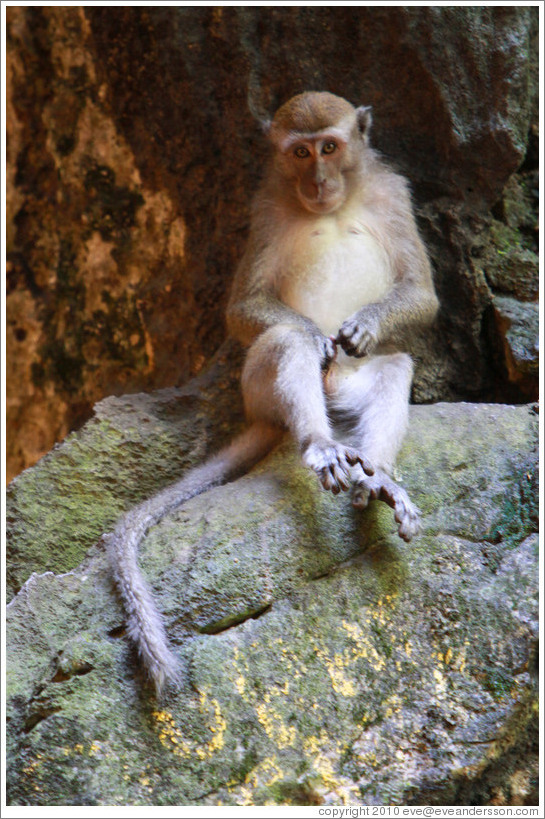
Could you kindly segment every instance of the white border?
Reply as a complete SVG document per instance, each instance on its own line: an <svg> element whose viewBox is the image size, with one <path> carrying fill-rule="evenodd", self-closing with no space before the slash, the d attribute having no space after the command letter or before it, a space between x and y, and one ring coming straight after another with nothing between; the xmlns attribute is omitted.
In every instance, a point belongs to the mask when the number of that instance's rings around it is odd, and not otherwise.
<svg viewBox="0 0 545 819"><path fill-rule="evenodd" d="M319 817L319 807L208 807L202 806L180 807L127 806L123 807L82 807L78 806L42 807L7 807L5 788L5 672L3 660L5 653L5 613L3 609L1 620L2 675L1 744L2 748L0 798L1 816L23 819L30 817L102 817L186 817L221 817L237 819L241 817ZM322 2L204 3L165 2L161 3L131 2L13 2L1 0L1 99L2 103L1 166L2 213L1 230L2 263L1 268L1 386L1 475L2 483L1 506L2 560L1 578L2 584L2 600L5 599L5 569L4 550L6 527L5 507L6 397L6 310L5 306L6 282L5 240L6 236L6 156L5 133L6 111L6 6L148 6L156 5L177 7L206 5L229 6L331 6L331 2ZM345 2L338 5L375 7L394 6L450 6L507 6L522 5L539 8L540 44L544 43L544 11L543 0L520 3L515 0L488 0L476 3L453 0L441 0L437 2ZM540 191L542 191L544 154L543 123L544 105L543 101L544 55L541 46L539 62L540 102ZM540 265L540 346L543 350L544 238L541 230L539 247ZM530 816L531 808L509 807L488 808L488 815L482 807L479 816ZM468 806L450 806L444 814L440 808L431 808L428 816L455 816L454 810L458 810L458 816L470 815ZM416 815L416 808L400 808L397 814L389 812L387 807L380 806L379 817ZM540 743L541 771L543 775L545 717L542 706L540 714ZM345 808L344 819L360 816L372 816L372 809L362 805L361 810ZM541 529L545 494L545 482L540 480L540 523ZM541 464L544 421L542 412L539 419ZM545 783L542 775L540 785L540 807L544 806ZM540 363L540 396L544 395L544 367ZM540 573L540 601L543 602L543 564ZM545 660L542 652L540 660L541 681L545 671ZM341 819L343 809L338 808L335 817ZM540 534L540 546L544 543ZM540 699L543 707L543 695Z"/></svg>

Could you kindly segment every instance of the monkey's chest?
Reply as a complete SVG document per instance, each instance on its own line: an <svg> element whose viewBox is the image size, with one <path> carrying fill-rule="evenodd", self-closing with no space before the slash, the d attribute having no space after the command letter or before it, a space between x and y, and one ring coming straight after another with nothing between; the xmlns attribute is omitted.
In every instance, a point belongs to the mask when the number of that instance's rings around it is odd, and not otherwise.
<svg viewBox="0 0 545 819"><path fill-rule="evenodd" d="M280 259L279 296L284 303L313 320L325 335L335 335L345 319L358 310L361 306L382 300L393 285L393 275L388 256L383 246L369 231L362 227L341 227L325 224L298 236L299 240L290 247L284 257Z"/></svg>

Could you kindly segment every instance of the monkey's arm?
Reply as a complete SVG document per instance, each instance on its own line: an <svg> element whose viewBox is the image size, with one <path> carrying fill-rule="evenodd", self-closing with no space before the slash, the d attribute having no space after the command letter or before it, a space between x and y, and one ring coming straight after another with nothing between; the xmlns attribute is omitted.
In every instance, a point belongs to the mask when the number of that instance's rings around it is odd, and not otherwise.
<svg viewBox="0 0 545 819"><path fill-rule="evenodd" d="M228 329L231 335L246 346L251 345L259 335L269 328L282 324L301 327L313 338L325 369L335 357L336 350L334 341L323 334L314 322L280 301L275 289L275 283L267 273L265 265L262 260L263 255L250 236L248 248L235 275L226 315Z"/></svg>
<svg viewBox="0 0 545 819"><path fill-rule="evenodd" d="M438 308L437 298L433 292L415 282L405 280L395 285L385 300L364 306L343 323L335 340L350 356L361 357L371 354L377 346L390 344L403 347L403 339L411 335L414 331L431 324Z"/></svg>
<svg viewBox="0 0 545 819"><path fill-rule="evenodd" d="M390 255L395 277L394 286L382 301L363 306L342 324L336 340L349 356L361 357L371 354L378 345L392 344L403 347L403 339L411 335L414 331L431 324L437 312L439 304L434 290L430 263L424 246L418 234L407 193L403 192L398 210L390 214L388 221L389 233L395 238L390 247Z"/></svg>

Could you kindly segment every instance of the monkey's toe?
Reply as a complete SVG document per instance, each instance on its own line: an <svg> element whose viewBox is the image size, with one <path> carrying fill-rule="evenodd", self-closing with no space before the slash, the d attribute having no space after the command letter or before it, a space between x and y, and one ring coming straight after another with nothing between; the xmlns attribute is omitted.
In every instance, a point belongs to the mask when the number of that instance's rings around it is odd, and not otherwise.
<svg viewBox="0 0 545 819"><path fill-rule="evenodd" d="M357 509L366 509L371 499L371 494L369 489L359 484L354 487L354 491L352 497L352 505Z"/></svg>
<svg viewBox="0 0 545 819"><path fill-rule="evenodd" d="M394 510L394 518L398 525L398 533L400 538L407 542L419 534L421 527L419 510L410 500L405 490L380 470L375 476L366 478L355 485L352 500L353 506L358 509L366 509L370 500L377 499L384 501Z"/></svg>
<svg viewBox="0 0 545 819"><path fill-rule="evenodd" d="M421 523L418 509L409 501L409 505L403 504L403 511L398 511L396 506L396 511L394 516L396 521L399 525L398 534L405 542L410 542L412 538L418 535L421 529Z"/></svg>

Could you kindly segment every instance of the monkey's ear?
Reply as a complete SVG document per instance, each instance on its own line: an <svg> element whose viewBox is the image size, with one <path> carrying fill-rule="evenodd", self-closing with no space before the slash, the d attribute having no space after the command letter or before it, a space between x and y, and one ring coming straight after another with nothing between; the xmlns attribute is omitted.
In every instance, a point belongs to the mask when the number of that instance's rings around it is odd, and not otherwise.
<svg viewBox="0 0 545 819"><path fill-rule="evenodd" d="M367 142L369 137L369 133L372 122L371 106L361 106L356 109L356 120L361 137Z"/></svg>

